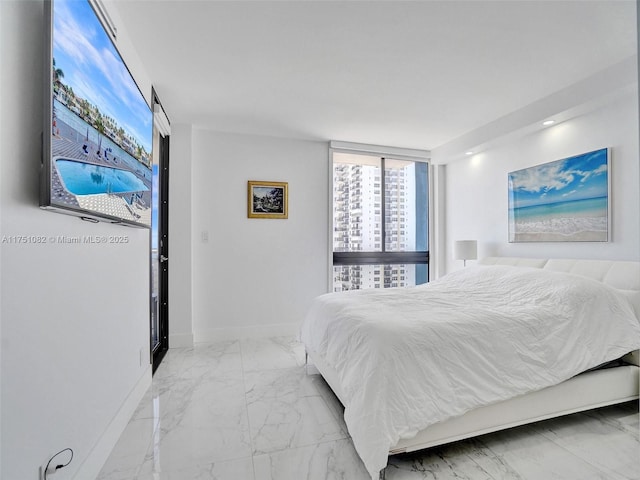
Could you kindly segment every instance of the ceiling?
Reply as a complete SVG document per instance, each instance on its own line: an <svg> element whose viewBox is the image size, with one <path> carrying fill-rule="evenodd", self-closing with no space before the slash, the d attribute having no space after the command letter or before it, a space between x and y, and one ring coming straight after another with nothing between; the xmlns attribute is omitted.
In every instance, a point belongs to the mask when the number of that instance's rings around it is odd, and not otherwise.
<svg viewBox="0 0 640 480"><path fill-rule="evenodd" d="M637 54L636 1L377 1L143 1L127 0L114 3L121 21L161 99L172 123L182 123L222 131L318 140L337 140L431 150Z"/></svg>

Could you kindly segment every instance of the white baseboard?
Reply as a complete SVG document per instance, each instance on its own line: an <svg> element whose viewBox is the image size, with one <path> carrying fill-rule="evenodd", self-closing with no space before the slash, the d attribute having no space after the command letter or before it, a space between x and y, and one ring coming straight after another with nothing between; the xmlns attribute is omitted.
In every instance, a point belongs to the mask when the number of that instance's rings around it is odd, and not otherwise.
<svg viewBox="0 0 640 480"><path fill-rule="evenodd" d="M151 365L149 365L120 408L86 458L74 476L74 480L84 480L97 478L101 470L139 404L143 396L151 385L152 379L152 370Z"/></svg>
<svg viewBox="0 0 640 480"><path fill-rule="evenodd" d="M299 323L284 323L282 324L277 324L253 326L241 327L227 327L203 330L194 333L194 339L196 343L209 343L213 342L246 339L254 339L284 336L297 336L300 325Z"/></svg>
<svg viewBox="0 0 640 480"><path fill-rule="evenodd" d="M194 343L194 335L189 333L190 334L169 334L169 348L181 348L192 347Z"/></svg>

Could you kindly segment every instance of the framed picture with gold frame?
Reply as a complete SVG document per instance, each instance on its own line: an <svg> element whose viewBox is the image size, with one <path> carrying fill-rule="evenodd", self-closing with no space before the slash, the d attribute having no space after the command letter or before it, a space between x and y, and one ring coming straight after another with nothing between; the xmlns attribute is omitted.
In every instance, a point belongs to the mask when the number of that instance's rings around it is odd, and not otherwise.
<svg viewBox="0 0 640 480"><path fill-rule="evenodd" d="M288 182L248 181L248 218L288 219Z"/></svg>

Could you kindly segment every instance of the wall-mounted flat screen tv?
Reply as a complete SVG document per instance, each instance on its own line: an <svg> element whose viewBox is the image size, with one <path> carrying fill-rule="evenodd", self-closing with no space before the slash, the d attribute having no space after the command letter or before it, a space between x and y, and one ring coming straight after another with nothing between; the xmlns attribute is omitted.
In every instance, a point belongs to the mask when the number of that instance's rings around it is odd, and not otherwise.
<svg viewBox="0 0 640 480"><path fill-rule="evenodd" d="M41 174L41 207L95 221L99 220L149 228L151 221L152 183L152 148L153 114L92 3L86 0L50 0L45 2L46 74L44 149Z"/></svg>

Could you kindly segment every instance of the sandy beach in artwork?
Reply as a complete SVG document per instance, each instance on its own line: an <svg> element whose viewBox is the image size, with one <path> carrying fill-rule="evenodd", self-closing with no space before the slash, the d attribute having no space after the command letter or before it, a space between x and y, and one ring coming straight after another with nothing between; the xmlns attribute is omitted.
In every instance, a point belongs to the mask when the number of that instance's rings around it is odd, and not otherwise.
<svg viewBox="0 0 640 480"><path fill-rule="evenodd" d="M552 242L561 241L601 241L606 242L608 239L608 221L606 216L598 216L596 217L567 217L551 218L543 220L531 221L524 220L515 222L515 233L512 241L521 242L529 242L548 241Z"/></svg>

